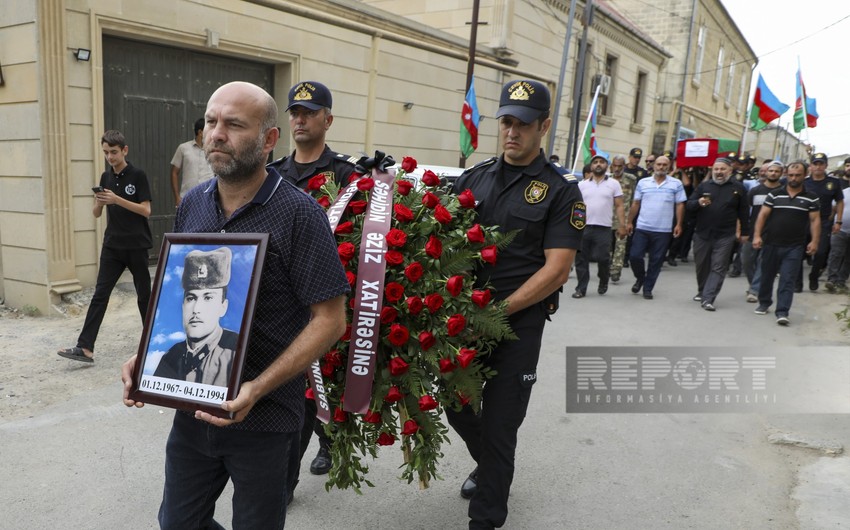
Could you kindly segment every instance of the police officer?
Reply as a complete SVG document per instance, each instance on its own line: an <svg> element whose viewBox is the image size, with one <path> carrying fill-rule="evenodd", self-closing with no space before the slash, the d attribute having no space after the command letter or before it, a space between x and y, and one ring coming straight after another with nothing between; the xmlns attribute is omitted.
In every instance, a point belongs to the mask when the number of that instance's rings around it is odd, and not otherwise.
<svg viewBox="0 0 850 530"><path fill-rule="evenodd" d="M507 517L507 502L513 475L518 430L524 419L532 387L537 377L536 370L544 325L547 315L543 301L565 283L578 248L586 218L586 210L574 178L561 176L544 155L540 142L551 126L549 90L542 84L531 80L516 80L503 85L497 114L502 156L485 161L466 171L453 186L457 194L469 188L479 203L476 207L481 224L498 225L504 231L522 230L515 240L501 252L496 266L482 266L477 275L479 283L490 282L498 299L507 300L510 325L520 339L500 343L484 362L498 373L484 385L482 410L477 414L467 405L459 412L447 411L448 422L458 432L478 466L461 487L461 496L471 499L468 513L470 518L469 529L502 527Z"/></svg>
<svg viewBox="0 0 850 530"><path fill-rule="evenodd" d="M820 234L810 234L811 239L820 238L816 253L812 258L812 266L809 276L809 290L814 291L818 290L820 273L826 269L830 246L831 235L840 230L844 206L844 199L840 181L836 178L827 175L826 170L828 163L828 158L825 153L819 152L812 155L811 159L810 174L803 182L804 189L817 195L819 199L820 211ZM802 283L801 275L798 279L798 283Z"/></svg>
<svg viewBox="0 0 850 530"><path fill-rule="evenodd" d="M230 281L232 253L229 247L222 247L211 251L192 250L185 256L182 283L183 290L182 317L186 340L173 345L161 360L155 371L155 376L227 387L239 334L221 327L220 320L228 310L227 287Z"/></svg>
<svg viewBox="0 0 850 530"><path fill-rule="evenodd" d="M652 168L645 169L639 165L642 155L642 149L635 147L630 150L627 163L623 171L626 174L633 176L637 181L650 175Z"/></svg>
<svg viewBox="0 0 850 530"><path fill-rule="evenodd" d="M295 146L293 153L270 164L285 178L301 189L309 191L310 187L325 180L335 182L341 186L347 184L350 176L355 170L356 158L333 152L325 142L326 134L333 122L331 92L324 84L313 81L303 81L290 88L288 99L289 127ZM305 402L305 419L301 435L301 457L303 458L313 432L317 434L320 443L318 453L311 463L310 472L315 475L327 474L332 466L330 451L330 440L325 433L322 423L315 420L317 409L315 400L307 398ZM293 491L297 482L297 473L295 482L292 486Z"/></svg>
<svg viewBox="0 0 850 530"><path fill-rule="evenodd" d="M341 185L347 184L348 177L353 173L358 158L336 153L325 143L326 134L333 122L331 92L324 84L313 81L304 81L293 86L289 91L287 111L289 115L289 123L291 135L295 144L295 149L292 154L272 162L269 166L274 168L285 178L301 189L307 189L311 179L320 175Z"/></svg>

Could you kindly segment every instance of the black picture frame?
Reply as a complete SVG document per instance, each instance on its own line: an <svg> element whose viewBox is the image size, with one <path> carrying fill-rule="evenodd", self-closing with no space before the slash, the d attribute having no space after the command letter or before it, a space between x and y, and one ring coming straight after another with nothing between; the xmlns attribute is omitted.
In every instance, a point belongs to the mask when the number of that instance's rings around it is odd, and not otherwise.
<svg viewBox="0 0 850 530"><path fill-rule="evenodd" d="M220 407L222 402L233 399L238 393L244 365L268 240L268 234L254 233L165 233L136 360L130 398L136 401L190 411L201 410L219 417L232 419L233 415ZM192 328L195 317L190 317L190 323L186 324L186 307L190 291L184 291L185 257L189 252L198 251L208 256L214 253L221 255L225 246L230 252L226 295L222 291L218 308L224 307L223 313L214 319L221 334L218 340L205 339L194 346L201 354L193 358L187 335L187 325ZM204 381L213 370L199 370L205 357L211 363L218 359L214 382ZM196 252L191 264L202 263L196 274L208 275L205 262L199 262ZM161 347L170 344L166 352ZM207 336L216 337L217 331Z"/></svg>

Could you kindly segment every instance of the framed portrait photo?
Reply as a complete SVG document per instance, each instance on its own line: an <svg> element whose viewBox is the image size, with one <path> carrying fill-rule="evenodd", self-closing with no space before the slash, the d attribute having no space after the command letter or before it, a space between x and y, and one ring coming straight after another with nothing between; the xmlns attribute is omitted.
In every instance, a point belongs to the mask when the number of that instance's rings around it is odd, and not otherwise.
<svg viewBox="0 0 850 530"><path fill-rule="evenodd" d="M232 414L221 409L220 404L237 396L245 359L268 238L268 234L234 233L165 233L136 362L130 398L140 402L193 411L202 410L220 417L231 418Z"/></svg>

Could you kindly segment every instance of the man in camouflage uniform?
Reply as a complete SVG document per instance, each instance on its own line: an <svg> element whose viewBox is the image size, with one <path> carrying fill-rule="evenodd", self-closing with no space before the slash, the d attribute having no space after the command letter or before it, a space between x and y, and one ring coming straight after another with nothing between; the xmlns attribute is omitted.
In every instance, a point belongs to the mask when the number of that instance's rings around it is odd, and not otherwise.
<svg viewBox="0 0 850 530"><path fill-rule="evenodd" d="M618 155L613 158L611 166L611 176L619 182L623 193L624 215L627 220L634 194L634 190L637 178L630 174L624 172L625 164L625 160L623 156ZM610 274L611 281L615 283L619 281L625 258L627 246L627 238L620 239L616 237L617 231L619 227L619 223L616 215L613 215L612 236L614 243L612 254Z"/></svg>

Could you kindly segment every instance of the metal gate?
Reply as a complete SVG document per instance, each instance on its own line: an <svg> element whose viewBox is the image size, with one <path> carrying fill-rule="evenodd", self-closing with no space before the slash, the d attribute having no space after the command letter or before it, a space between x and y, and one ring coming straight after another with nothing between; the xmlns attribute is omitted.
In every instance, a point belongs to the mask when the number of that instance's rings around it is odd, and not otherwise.
<svg viewBox="0 0 850 530"><path fill-rule="evenodd" d="M220 85L237 80L251 82L273 94L273 65L241 60L171 47L106 36L103 43L104 113L106 129L118 129L124 133L129 149L128 160L135 166L144 170L149 178L152 194L152 212L150 218L154 246L151 256L152 263L156 261L164 233L172 231L175 207L170 180L170 162L178 145L193 138L193 122L203 116L208 98Z"/></svg>

